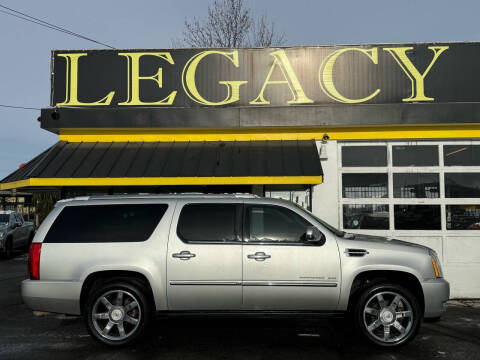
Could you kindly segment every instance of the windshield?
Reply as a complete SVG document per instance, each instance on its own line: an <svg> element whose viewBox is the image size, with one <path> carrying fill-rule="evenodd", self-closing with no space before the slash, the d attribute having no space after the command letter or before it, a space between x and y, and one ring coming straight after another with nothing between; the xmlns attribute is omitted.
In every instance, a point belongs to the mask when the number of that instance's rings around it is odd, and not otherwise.
<svg viewBox="0 0 480 360"><path fill-rule="evenodd" d="M347 233L338 229L327 223L323 220L314 215L313 213L306 209L296 203L292 202L295 206L312 217L317 221L323 226L332 232L337 236L340 237L345 237L343 236Z"/></svg>
<svg viewBox="0 0 480 360"><path fill-rule="evenodd" d="M8 224L9 222L9 215L7 214L0 214L0 223L1 225Z"/></svg>

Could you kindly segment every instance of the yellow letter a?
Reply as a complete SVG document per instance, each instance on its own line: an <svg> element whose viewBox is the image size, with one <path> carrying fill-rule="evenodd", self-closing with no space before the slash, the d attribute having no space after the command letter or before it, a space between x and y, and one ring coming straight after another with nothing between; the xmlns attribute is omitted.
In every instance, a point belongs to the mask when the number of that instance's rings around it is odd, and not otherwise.
<svg viewBox="0 0 480 360"><path fill-rule="evenodd" d="M298 104L313 103L313 101L306 96L286 55L284 50L278 50L269 54L275 58L260 92L257 98L250 102L250 104L257 105L270 104L270 102L264 98L264 92L268 84L269 85L287 84L294 98L286 103L291 104ZM270 80L273 72L276 66L278 66L285 80Z"/></svg>

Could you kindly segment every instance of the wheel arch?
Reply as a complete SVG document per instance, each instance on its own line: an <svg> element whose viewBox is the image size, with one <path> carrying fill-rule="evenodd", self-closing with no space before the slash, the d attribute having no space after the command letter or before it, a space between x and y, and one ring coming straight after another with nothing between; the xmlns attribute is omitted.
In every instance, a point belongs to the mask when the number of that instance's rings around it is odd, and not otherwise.
<svg viewBox="0 0 480 360"><path fill-rule="evenodd" d="M423 290L421 283L417 276L407 271L395 270L368 270L357 273L354 278L351 285L348 300L347 310L351 311L356 300L363 289L378 282L388 282L397 284L409 290L417 299L420 305L422 314L424 313L425 307L425 302Z"/></svg>
<svg viewBox="0 0 480 360"><path fill-rule="evenodd" d="M153 289L149 280L146 275L142 273L137 271L125 270L102 270L93 272L88 275L83 282L80 294L80 311L83 315L85 305L87 301L87 297L89 292L96 283L100 282L104 282L115 279L126 279L139 282L146 288L148 298L152 301L152 305L156 308L156 303L154 294Z"/></svg>

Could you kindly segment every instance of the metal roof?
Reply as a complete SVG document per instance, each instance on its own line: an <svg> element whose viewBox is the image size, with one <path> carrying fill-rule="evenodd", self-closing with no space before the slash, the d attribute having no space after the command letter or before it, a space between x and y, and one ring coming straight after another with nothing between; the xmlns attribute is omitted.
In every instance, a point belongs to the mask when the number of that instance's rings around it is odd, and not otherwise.
<svg viewBox="0 0 480 360"><path fill-rule="evenodd" d="M60 141L2 180L1 183L6 183L33 178L131 178L184 177L217 177L322 176L323 174L315 141L241 141L219 142L70 142Z"/></svg>

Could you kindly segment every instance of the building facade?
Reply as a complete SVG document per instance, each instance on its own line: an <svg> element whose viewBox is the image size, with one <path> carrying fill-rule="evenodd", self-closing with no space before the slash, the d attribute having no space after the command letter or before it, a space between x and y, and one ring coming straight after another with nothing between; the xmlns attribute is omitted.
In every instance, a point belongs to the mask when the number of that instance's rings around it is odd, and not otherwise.
<svg viewBox="0 0 480 360"><path fill-rule="evenodd" d="M42 110L39 119L41 128L59 134L58 142L1 181L0 189L36 192L56 191L61 197L102 193L151 192L247 192L294 201L333 225L346 231L397 238L433 247L439 254L454 297L480 297L480 254L480 66L480 43L446 43L243 49L205 49L52 51L52 89L50 106Z"/></svg>

